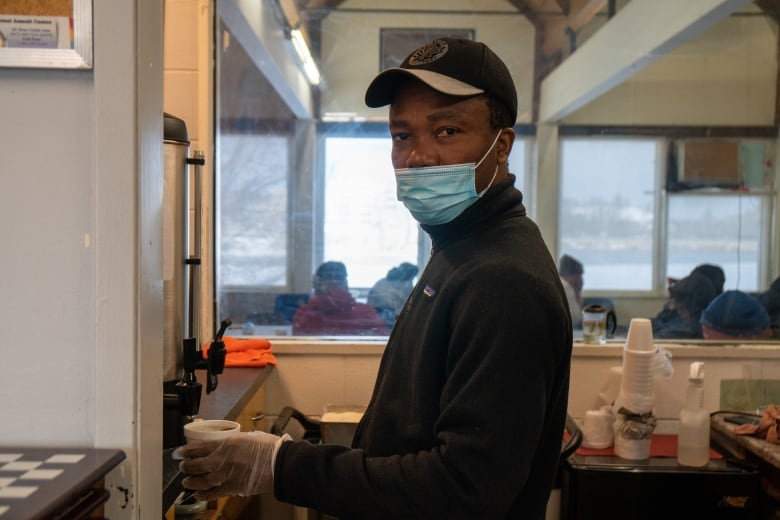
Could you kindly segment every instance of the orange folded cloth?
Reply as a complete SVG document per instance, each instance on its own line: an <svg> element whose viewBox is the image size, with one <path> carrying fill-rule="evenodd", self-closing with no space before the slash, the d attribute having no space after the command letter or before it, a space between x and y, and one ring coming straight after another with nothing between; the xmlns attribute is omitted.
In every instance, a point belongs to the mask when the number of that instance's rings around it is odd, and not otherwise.
<svg viewBox="0 0 780 520"><path fill-rule="evenodd" d="M735 430L736 434L747 435L757 437L773 444L780 444L780 434L779 430L780 418L780 406L771 403L767 408L762 417L760 424L756 425L747 424L738 426Z"/></svg>
<svg viewBox="0 0 780 520"><path fill-rule="evenodd" d="M238 339L233 337L226 336L222 338L226 349L225 362L225 367L263 367L267 365L276 366L276 359L274 355L271 351L271 343L267 339L255 338ZM202 347L202 357L206 360L211 343Z"/></svg>

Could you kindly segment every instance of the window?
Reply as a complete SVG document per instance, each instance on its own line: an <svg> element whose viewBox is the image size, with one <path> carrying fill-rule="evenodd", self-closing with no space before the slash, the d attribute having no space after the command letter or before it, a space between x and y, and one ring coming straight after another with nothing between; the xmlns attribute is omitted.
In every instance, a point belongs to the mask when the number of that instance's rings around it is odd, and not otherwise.
<svg viewBox="0 0 780 520"><path fill-rule="evenodd" d="M712 263L723 267L728 288L739 288L743 291L758 291L763 289L759 287L763 228L761 219L765 197L745 194L713 195L701 194L697 195L671 194L669 198L668 216L668 246L669 250L666 271L671 277L680 278L686 276L697 264Z"/></svg>
<svg viewBox="0 0 780 520"><path fill-rule="evenodd" d="M417 263L421 268L427 260L430 244L427 236L396 197L396 185L390 157L392 143L386 125L363 125L357 128L349 124L327 126L324 141L325 173L324 192L324 260L339 260L347 264L350 287L361 296L392 267L404 262ZM516 186L521 187L528 169L526 163L527 138L519 137L516 142L509 159L511 171L517 172Z"/></svg>
<svg viewBox="0 0 780 520"><path fill-rule="evenodd" d="M403 205L396 199L394 171L390 159L391 142L385 128L384 135L375 137L329 137L325 138L324 229L324 260L339 260L347 265L350 286L354 288L369 288L386 274L390 268L403 262L418 263L418 249L419 227Z"/></svg>
<svg viewBox="0 0 780 520"><path fill-rule="evenodd" d="M669 139L588 138L572 137L561 139L560 230L558 251L575 257L585 265L585 290L606 291L645 291L660 294L665 292L667 277L684 278L697 264L708 263L720 265L726 274L725 288L746 291L761 291L766 266L762 264L769 241L769 218L770 194L760 186L752 192L712 187L667 192L663 187L667 170L666 153Z"/></svg>
<svg viewBox="0 0 780 520"><path fill-rule="evenodd" d="M561 141L560 236L559 254L570 254L585 265L585 288L616 290L651 290L653 286L653 264L654 254L653 239L656 223L654 207L655 199L654 195L658 153L656 141L639 139L588 139L570 138Z"/></svg>
<svg viewBox="0 0 780 520"><path fill-rule="evenodd" d="M220 209L218 250L220 254L220 284L225 287L285 287L287 278L286 256L288 231L287 218L288 205L287 178L277 173L287 171L286 136L255 134L224 133L220 134L221 163L222 173L219 185Z"/></svg>

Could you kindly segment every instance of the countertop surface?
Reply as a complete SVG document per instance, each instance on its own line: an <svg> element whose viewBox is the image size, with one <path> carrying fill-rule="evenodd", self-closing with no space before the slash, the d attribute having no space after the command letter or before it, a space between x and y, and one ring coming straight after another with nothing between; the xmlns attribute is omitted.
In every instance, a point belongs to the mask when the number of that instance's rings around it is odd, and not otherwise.
<svg viewBox="0 0 780 520"><path fill-rule="evenodd" d="M763 492L770 497L775 509L773 518L780 518L780 445L770 443L760 438L736 433L737 425L725 421L726 416L738 414L724 412L713 414L711 418L711 440L734 458L745 462L756 467L761 474Z"/></svg>
<svg viewBox="0 0 780 520"><path fill-rule="evenodd" d="M71 515L66 518L83 518L108 499L109 493L102 485L97 485L105 475L125 458L124 452L117 449L0 446L0 516L3 520L22 519L27 520L57 518L67 510Z"/></svg>
<svg viewBox="0 0 780 520"><path fill-rule="evenodd" d="M263 368L225 368L223 373L218 378L218 387L211 394L207 394L204 386L198 417L205 419L222 419L235 420L254 394L263 384L273 369L270 365ZM205 371L203 378L205 382Z"/></svg>
<svg viewBox="0 0 780 520"><path fill-rule="evenodd" d="M711 428L733 443L733 445L741 447L745 451L749 452L766 463L780 470L780 445L770 443L765 440L755 437L747 435L741 435L736 433L737 425L725 421L725 417L736 414L722 413L712 415Z"/></svg>
<svg viewBox="0 0 780 520"><path fill-rule="evenodd" d="M261 368L225 368L222 374L218 376L218 384L216 389L208 395L205 389L205 371L197 370L196 376L203 384L203 388L198 417L206 419L222 419L235 420L252 397L262 386L273 369L272 365ZM178 471L178 461L174 461L171 457L174 448L163 450L163 511L167 511L183 489L181 485L182 476Z"/></svg>

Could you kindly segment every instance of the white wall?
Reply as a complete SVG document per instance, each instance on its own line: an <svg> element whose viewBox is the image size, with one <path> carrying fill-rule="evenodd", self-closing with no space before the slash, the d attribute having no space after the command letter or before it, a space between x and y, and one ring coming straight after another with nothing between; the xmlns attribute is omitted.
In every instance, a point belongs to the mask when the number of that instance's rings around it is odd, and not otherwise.
<svg viewBox="0 0 780 520"><path fill-rule="evenodd" d="M106 513L112 518L138 518L142 513L138 504L145 502L145 518L160 518L161 460L161 409L158 383L162 378L159 311L161 299L158 218L160 206L153 183L162 176L162 95L161 66L162 4L156 0L129 2L94 2L94 68L90 71L74 71L0 68L0 151L3 188L0 192L0 212L5 250L0 257L0 285L4 297L0 307L0 324L12 338L3 350L3 376L0 380L0 445L108 447L123 449L128 457L106 480L112 494Z"/></svg>
<svg viewBox="0 0 780 520"><path fill-rule="evenodd" d="M312 344L302 340L275 340L272 345L277 359L277 367L265 384L265 412L267 429L284 406L293 406L309 416L320 416L326 404L345 404L366 405L370 399L383 347L381 343L358 344L342 341ZM743 367L748 367L752 379L777 379L780 374L780 345L708 346L686 345L660 342L655 345L671 352L674 375L669 379L658 380L655 386L654 414L659 421L659 433L676 433L676 421L684 401L690 362L702 360L705 364L705 407L711 412L720 409L720 382L724 379L742 379L745 374ZM599 394L610 380L609 368L622 365L623 344L619 342L604 346L574 345L569 397L569 414L578 421L597 404Z"/></svg>
<svg viewBox="0 0 780 520"><path fill-rule="evenodd" d="M166 0L164 18L163 71L163 83L164 89L163 110L185 121L190 142L189 156L194 157L197 152L203 152L206 164L200 169L201 201L201 247L200 290L199 297L202 302L199 337L206 341L214 335L213 247L214 153L213 141L214 131L213 104L210 100L214 97L213 78L214 61L213 57L212 32L214 10L210 0ZM191 219L195 209L193 204L190 208ZM190 243L194 245L194 235L190 235ZM191 193L191 201L194 205L194 197Z"/></svg>
<svg viewBox="0 0 780 520"><path fill-rule="evenodd" d="M380 28L420 28L473 29L477 40L485 42L505 61L511 72L518 92L518 122L531 122L533 98L534 51L535 33L533 25L508 2L494 0L479 2L478 11L487 11L491 14L470 14L476 2L467 0L449 1L446 8L455 14L429 13L410 14L408 10L441 9L441 2L426 0L397 0L392 3L393 12L378 14L370 10L380 7L373 3L357 0L348 0L339 7L348 11L334 11L323 19L321 57L325 88L322 94L322 113L352 113L360 117L378 120L387 120L387 109L368 109L363 101L366 87L380 70ZM368 9L367 13L358 11ZM347 33L351 38L344 38Z"/></svg>

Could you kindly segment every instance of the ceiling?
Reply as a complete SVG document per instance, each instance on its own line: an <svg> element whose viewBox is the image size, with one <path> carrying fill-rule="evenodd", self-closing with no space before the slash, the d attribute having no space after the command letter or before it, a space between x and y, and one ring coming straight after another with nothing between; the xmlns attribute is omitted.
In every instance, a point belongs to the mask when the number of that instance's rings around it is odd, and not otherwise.
<svg viewBox="0 0 780 520"><path fill-rule="evenodd" d="M529 19L539 30L537 63L541 69L539 73L542 78L576 48L578 33L587 28L597 14L601 16L602 23L622 5L626 4L628 0L506 0ZM316 28L311 27L332 11L340 7L344 0L297 0L297 7L302 19L308 24L311 33L316 34ZM780 0L764 0L770 2L780 2Z"/></svg>
<svg viewBox="0 0 780 520"><path fill-rule="evenodd" d="M564 59L581 45L587 37L631 0L506 0L529 19L538 28L537 49L537 78L539 82ZM337 10L345 0L296 0L298 10L313 34L317 32L312 26L333 10ZM777 21L780 17L780 0L755 0L755 4Z"/></svg>
<svg viewBox="0 0 780 520"><path fill-rule="evenodd" d="M535 105L541 83L549 74L631 0L505 0L527 18L537 29L535 54L534 91ZM280 3L296 10L310 38L310 43L316 54L318 50L320 21L330 13L340 8L346 0L278 0ZM754 0L754 4L775 21L780 23L780 0Z"/></svg>

